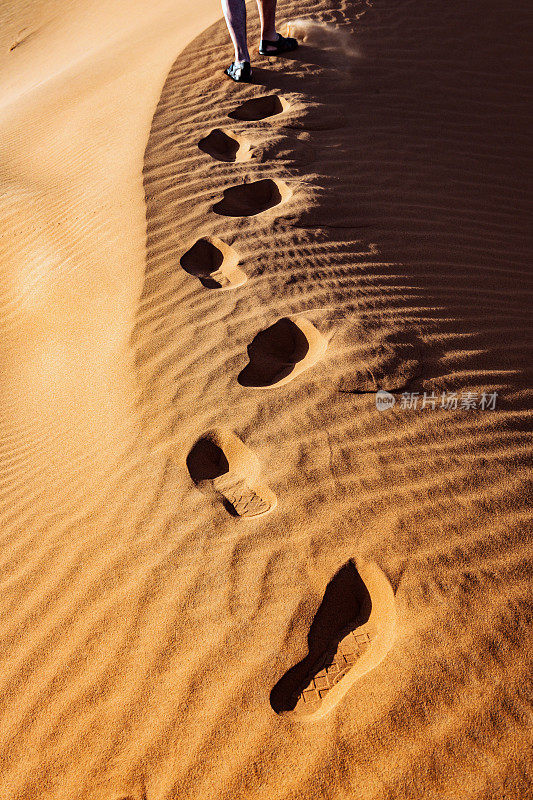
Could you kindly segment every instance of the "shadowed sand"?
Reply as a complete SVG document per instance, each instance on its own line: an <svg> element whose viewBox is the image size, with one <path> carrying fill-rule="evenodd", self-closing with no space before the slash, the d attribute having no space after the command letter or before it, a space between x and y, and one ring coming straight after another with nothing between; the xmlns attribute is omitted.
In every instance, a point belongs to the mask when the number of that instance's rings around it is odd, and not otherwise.
<svg viewBox="0 0 533 800"><path fill-rule="evenodd" d="M224 189L224 198L213 206L213 210L218 214L232 217L253 216L268 210L287 200L292 193L284 182L268 179L264 179Z"/></svg>
<svg viewBox="0 0 533 800"><path fill-rule="evenodd" d="M249 363L239 374L238 381L243 387L273 387L282 386L316 363L326 350L327 342L310 322L301 316L294 319L282 318L268 328L257 334L247 348Z"/></svg>
<svg viewBox="0 0 533 800"><path fill-rule="evenodd" d="M232 132L228 132L221 129L217 128L199 141L198 146L202 151L210 155L217 160L228 162L242 161L249 157L249 144L244 142Z"/></svg>
<svg viewBox="0 0 533 800"><path fill-rule="evenodd" d="M358 567L351 559L336 574L327 586L322 602L313 620L308 636L308 653L304 659L289 670L272 689L270 700L273 710L278 713L294 711L295 715L307 721L320 720L337 705L355 682L376 667L391 648L394 640L396 617L393 588L377 565L360 562Z"/></svg>
<svg viewBox="0 0 533 800"><path fill-rule="evenodd" d="M279 114L287 109L290 105L282 98L275 94L248 100L243 103L230 112L228 116L233 119L245 121L257 121L270 118Z"/></svg>
<svg viewBox="0 0 533 800"><path fill-rule="evenodd" d="M248 518L259 517L275 509L277 502L276 495L267 487L256 482L261 468L258 459L237 436L228 431L219 430L206 433L197 441L187 457L187 466L194 483L205 492L221 497L228 508L238 516Z"/></svg>
<svg viewBox="0 0 533 800"><path fill-rule="evenodd" d="M246 274L237 267L238 257L235 251L223 242L215 237L210 239L206 238L199 238L180 259L180 264L186 272L197 277L205 288L216 289L229 289L236 288L244 284L247 279Z"/></svg>
<svg viewBox="0 0 533 800"><path fill-rule="evenodd" d="M187 3L104 0L15 0L0 7L0 154L4 181L19 186L16 203L0 200L0 362L0 796L2 800L236 800L504 800L527 800L530 792L531 620L531 265L528 159L530 128L529 5L521 1L279 0L279 30L290 20L301 48L283 59L258 58L256 8L248 6L255 83L239 87L222 74L233 54L218 0ZM340 674L345 650L342 626L367 597L350 566L349 590L329 605L331 580L351 559L376 611L380 601L362 564L377 564L394 590L395 643L378 665L362 674L373 640L362 617L340 682L322 669L312 677L318 715L303 721L298 708L277 714L269 703L272 688L309 655L307 635L325 643ZM281 390L243 387L237 379L255 337L283 320L309 320L327 343L325 356ZM251 520L238 515L245 490L276 489L277 510ZM496 410L440 408L441 393L497 392ZM261 366L268 381L276 378L277 344ZM396 391L395 406L378 411L375 392ZM230 429L242 444L206 438ZM402 403L402 391L418 393L418 408ZM234 289L231 270L241 269L248 280ZM424 393L437 396L436 408L421 408ZM279 358L290 369L285 335ZM237 216L212 211L220 201ZM276 202L284 184L292 194Z"/></svg>

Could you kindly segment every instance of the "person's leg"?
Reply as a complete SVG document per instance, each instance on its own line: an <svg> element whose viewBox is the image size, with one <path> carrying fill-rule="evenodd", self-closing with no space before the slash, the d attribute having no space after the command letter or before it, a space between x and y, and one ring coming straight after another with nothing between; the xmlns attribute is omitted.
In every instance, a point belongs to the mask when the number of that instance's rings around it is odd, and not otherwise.
<svg viewBox="0 0 533 800"><path fill-rule="evenodd" d="M261 25L261 40L275 41L277 38L275 23L276 9L277 0L257 0Z"/></svg>
<svg viewBox="0 0 533 800"><path fill-rule="evenodd" d="M276 14L276 0L257 0L261 24L261 40L259 52L264 55L279 55L294 50L298 47L298 43L296 39L290 37L286 38L276 32L275 18Z"/></svg>
<svg viewBox="0 0 533 800"><path fill-rule="evenodd" d="M250 62L250 57L247 45L246 22L246 11L245 0L222 0L222 6L224 14L230 34L235 50L235 61L239 63Z"/></svg>

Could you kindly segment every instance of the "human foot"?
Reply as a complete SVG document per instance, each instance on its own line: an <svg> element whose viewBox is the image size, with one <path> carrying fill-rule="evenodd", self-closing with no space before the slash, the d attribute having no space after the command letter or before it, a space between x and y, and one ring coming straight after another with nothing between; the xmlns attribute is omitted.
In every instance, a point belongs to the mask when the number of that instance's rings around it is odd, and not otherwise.
<svg viewBox="0 0 533 800"><path fill-rule="evenodd" d="M277 38L273 40L262 39L259 48L259 54L264 55L275 56L283 53L292 51L298 48L298 42L296 39L289 37L283 37L280 33L276 33Z"/></svg>
<svg viewBox="0 0 533 800"><path fill-rule="evenodd" d="M246 61L238 62L240 61L234 61L224 71L226 75L236 82L249 82L251 78L252 74L251 66L250 62Z"/></svg>

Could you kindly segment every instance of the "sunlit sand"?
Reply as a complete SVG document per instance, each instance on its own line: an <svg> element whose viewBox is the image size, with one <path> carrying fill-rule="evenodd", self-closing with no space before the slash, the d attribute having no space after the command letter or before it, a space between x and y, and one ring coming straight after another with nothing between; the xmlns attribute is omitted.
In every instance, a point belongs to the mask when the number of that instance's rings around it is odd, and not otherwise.
<svg viewBox="0 0 533 800"><path fill-rule="evenodd" d="M0 8L0 561L0 800L426 800L522 800L528 797L530 566L531 347L526 148L530 140L525 6L490 2L279 0L279 28L300 40L300 48L279 59L258 56L256 6L248 7L254 83L236 85L223 75L233 53L218 1L14 0Z"/></svg>

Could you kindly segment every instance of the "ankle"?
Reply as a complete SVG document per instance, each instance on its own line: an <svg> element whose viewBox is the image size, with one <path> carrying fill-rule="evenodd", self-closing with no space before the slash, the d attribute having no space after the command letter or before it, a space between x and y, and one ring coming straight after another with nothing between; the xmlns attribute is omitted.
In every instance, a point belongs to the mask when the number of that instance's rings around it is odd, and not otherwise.
<svg viewBox="0 0 533 800"><path fill-rule="evenodd" d="M266 30L262 31L261 36L262 40L267 41L277 41L278 37L278 35L275 29L270 29L272 30Z"/></svg>

